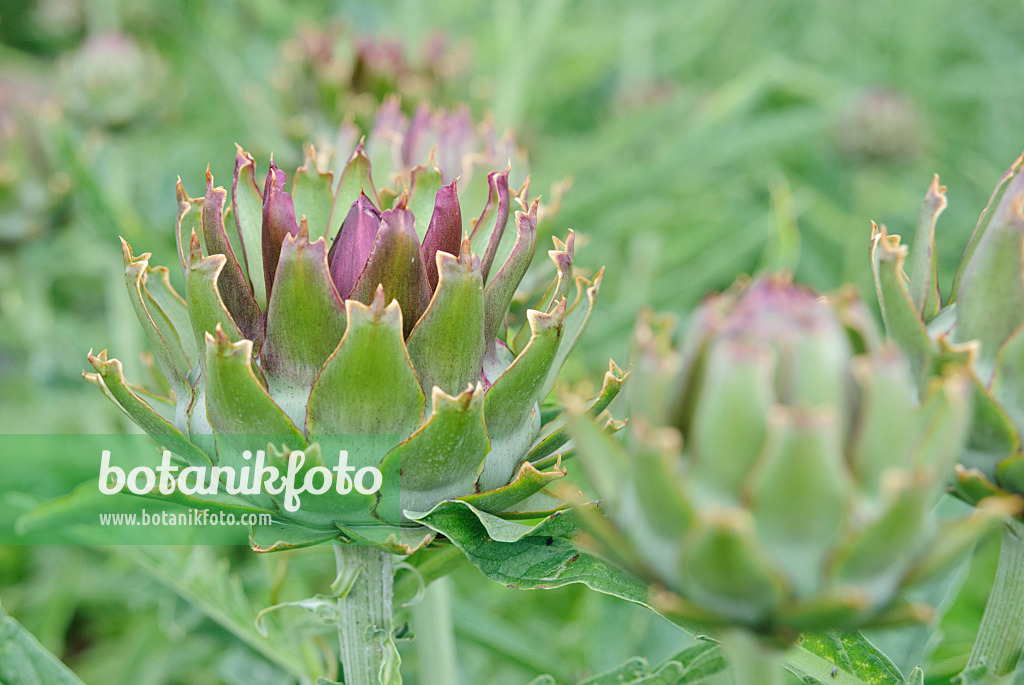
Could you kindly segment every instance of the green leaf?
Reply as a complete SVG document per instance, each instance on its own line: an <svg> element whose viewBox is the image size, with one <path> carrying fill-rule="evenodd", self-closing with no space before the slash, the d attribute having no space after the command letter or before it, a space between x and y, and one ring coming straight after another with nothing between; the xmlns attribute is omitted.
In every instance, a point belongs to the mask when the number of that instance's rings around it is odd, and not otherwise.
<svg viewBox="0 0 1024 685"><path fill-rule="evenodd" d="M379 199L372 180L370 160L365 152L361 141L357 146L348 160L341 175L335 197L335 203L340 202L340 207L349 207L358 199L360 192L365 193L379 207L384 208Z"/></svg>
<svg viewBox="0 0 1024 685"><path fill-rule="evenodd" d="M1024 327L1017 329L1010 338L1006 340L998 352L995 364L995 371L991 385L991 392L998 401L1001 407L1013 420L1015 425L1024 427L1024 383L1019 382L1024 374Z"/></svg>
<svg viewBox="0 0 1024 685"><path fill-rule="evenodd" d="M255 301L262 310L266 309L267 301L265 280L263 276L262 227L263 198L255 179L255 161L251 155L236 145L237 149L235 169L232 190L232 212L240 239L247 273L250 278Z"/></svg>
<svg viewBox="0 0 1024 685"><path fill-rule="evenodd" d="M195 445L173 425L160 415L144 400L129 387L123 375L122 363L116 359L107 360L104 352L97 357L89 354L89 360L98 373L85 375L86 379L95 384L129 416L138 425L162 445L191 465L211 465L211 459L202 449Z"/></svg>
<svg viewBox="0 0 1024 685"><path fill-rule="evenodd" d="M911 361L915 379L923 386L923 376L931 355L931 343L925 326L908 291L903 266L907 253L906 246L900 245L898 236L889 236L883 226L876 227L872 237L871 257L876 289L886 330Z"/></svg>
<svg viewBox="0 0 1024 685"><path fill-rule="evenodd" d="M706 355L706 381L702 383L696 400L689 437L691 441L690 448L695 454L694 477L727 501L737 498L755 465L764 451L770 411L776 401L774 380L776 360L768 355L752 353L748 348L738 349L729 339L713 345Z"/></svg>
<svg viewBox="0 0 1024 685"><path fill-rule="evenodd" d="M603 267L595 276L592 281L581 277L577 278L575 283L576 293L573 303L568 307L563 325L562 341L549 370L541 392L541 397L546 397L554 387L559 373L564 363L575 347L590 318L603 278ZM551 309L559 305L556 301Z"/></svg>
<svg viewBox="0 0 1024 685"><path fill-rule="evenodd" d="M925 320L929 320L938 314L941 304L937 272L937 256L935 240L935 229L936 221L947 205L944 187L939 186L939 179L936 173L929 188L920 212L915 232L908 290L915 307Z"/></svg>
<svg viewBox="0 0 1024 685"><path fill-rule="evenodd" d="M306 151L305 163L296 172L293 178L292 198L296 216L300 218L305 215L309 229L310 240L314 241L321 237L330 236L334 201L333 184L333 175L331 171L321 172L317 165L315 149L310 144Z"/></svg>
<svg viewBox="0 0 1024 685"><path fill-rule="evenodd" d="M588 415L595 419L601 415L618 394L630 371L623 372L610 360L609 369L605 374L601 391L591 399L586 411ZM536 462L552 454L568 442L571 437L568 430L568 424L563 420L546 425L544 431L531 450L526 461Z"/></svg>
<svg viewBox="0 0 1024 685"><path fill-rule="evenodd" d="M217 287L219 276L226 263L226 257L222 255L203 256L197 234L193 233L191 238L188 266L185 276L186 300L194 334L200 351L206 349L205 335L213 333L219 326L232 343L245 338L225 306ZM204 355L200 354L200 360L205 359Z"/></svg>
<svg viewBox="0 0 1024 685"><path fill-rule="evenodd" d="M914 432L908 429L917 413L917 403L913 381L908 376L905 359L891 348L881 354L862 357L851 369L861 394L860 413L852 440L852 453L850 459L854 476L861 490L872 496L877 495L883 472L889 468L909 465Z"/></svg>
<svg viewBox="0 0 1024 685"><path fill-rule="evenodd" d="M960 289L960 283L968 264L972 260L974 253L988 230L992 221L998 216L998 209L1011 186L1011 182L1024 168L1024 155L1022 153L1004 173L996 185L979 219L961 259L951 287L951 302L957 297Z"/></svg>
<svg viewBox="0 0 1024 685"><path fill-rule="evenodd" d="M244 339L233 344L218 326L215 335L206 335L207 369L207 411L212 425L219 436L285 436L294 441L293 449L304 446L306 442L302 433L272 399L254 374L251 366L252 342Z"/></svg>
<svg viewBox="0 0 1024 685"><path fill-rule="evenodd" d="M187 602L273 664L285 670L298 680L309 680L313 675L310 664L316 664L316 648L301 638L303 628L291 622L287 616L276 616L264 622L269 636L261 635L256 627L255 620L262 606L248 597L239 575L232 571L227 559L217 555L215 550L207 546L152 546L120 546L112 548L113 554L124 558L179 595Z"/></svg>
<svg viewBox="0 0 1024 685"><path fill-rule="evenodd" d="M644 658L634 657L619 666L579 682L578 685L689 685L721 683L720 678L729 668L719 646L711 641L701 641L700 643L684 650L652 668ZM545 675L535 680L531 684L550 684L555 685L557 681L551 676Z"/></svg>
<svg viewBox="0 0 1024 685"><path fill-rule="evenodd" d="M252 342L244 339L233 344L218 326L215 337L207 334L206 339L207 358L206 401L206 413L215 433L219 465L231 466L237 470L251 465L243 457L244 451L257 449L263 444L284 444L291 449L303 449L307 443L304 435L275 403L253 373L252 364ZM253 496L253 501L264 507L272 507L269 495L261 493Z"/></svg>
<svg viewBox="0 0 1024 685"><path fill-rule="evenodd" d="M179 176L176 187L176 194L178 205L178 210L175 234L179 258L183 273L187 272L189 260L190 242L192 233L201 234L202 230L201 218L203 198L190 198L184 189Z"/></svg>
<svg viewBox="0 0 1024 685"><path fill-rule="evenodd" d="M479 381L481 364L485 348L483 333L483 293L479 262L465 244L458 258L439 251L436 262L439 273L439 284L426 310L409 335L407 343L410 358L420 380L424 393L429 393L435 385L449 395L457 394Z"/></svg>
<svg viewBox="0 0 1024 685"><path fill-rule="evenodd" d="M407 353L402 336L402 314L395 300L385 307L384 291L378 288L371 304L367 306L354 300L346 300L348 328L336 350L326 362L312 389L308 406L307 425L311 435L341 435L349 433L376 434L395 434L400 441L409 436L422 420L425 398Z"/></svg>
<svg viewBox="0 0 1024 685"><path fill-rule="evenodd" d="M706 641L702 641L697 644L675 655L669 660L682 664L684 670L677 685L704 683L709 683L729 668L725 658L717 644Z"/></svg>
<svg viewBox="0 0 1024 685"><path fill-rule="evenodd" d="M262 368L266 377L269 394L297 425L304 428L310 392L324 364L337 347L345 331L345 306L335 290L328 268L326 243L323 238L311 242L301 227L299 237L285 236L267 314L265 344L261 354Z"/></svg>
<svg viewBox="0 0 1024 685"><path fill-rule="evenodd" d="M262 314L256 303L242 267L231 246L224 224L224 209L227 193L224 188L213 188L213 175L207 169L206 184L206 195L202 210L202 227L206 250L209 255L222 254L225 258L225 264L219 273L216 282L218 290L227 309L245 337L256 342L258 348L262 335Z"/></svg>
<svg viewBox="0 0 1024 685"><path fill-rule="evenodd" d="M559 467L547 472L540 471L529 462L523 462L513 480L507 485L491 490L458 498L469 503L479 510L494 514L503 513L528 499L554 481L563 478L566 474L566 469ZM556 500L554 506L548 507L549 512L565 505ZM532 512L524 515L536 518ZM519 517L525 516L520 513Z"/></svg>
<svg viewBox="0 0 1024 685"><path fill-rule="evenodd" d="M494 382L487 392L485 403L485 417L492 446L480 482L480 490L490 490L507 484L513 476L516 466L523 460L535 435L534 420L537 403L542 398L543 384L560 344L565 313L563 300L550 314L531 310L527 314L533 334L529 343L522 353Z"/></svg>
<svg viewBox="0 0 1024 685"><path fill-rule="evenodd" d="M682 574L687 586L686 598L702 606L720 606L719 612L744 623L756 623L766 618L780 603L788 589L778 573L774 572L772 561L765 552L754 532L753 521L736 509L722 511L717 520L707 522L702 535L697 536L687 548Z"/></svg>
<svg viewBox="0 0 1024 685"><path fill-rule="evenodd" d="M408 206L416 220L416 229L421 242L427 231L430 220L433 214L436 194L442 185L442 178L441 171L437 168L433 150L426 165L418 165L411 170L411 188Z"/></svg>
<svg viewBox="0 0 1024 685"><path fill-rule="evenodd" d="M284 521L276 521L269 526L261 525L254 526L250 537L250 545L255 552L261 553L295 549L316 545L342 537L342 533L337 530L315 530L303 525L297 525Z"/></svg>
<svg viewBox="0 0 1024 685"><path fill-rule="evenodd" d="M122 247L129 298L136 315L146 334L158 366L175 394L177 407L174 422L181 430L187 429L186 414L193 397L193 389L187 378L192 362L186 354L181 337L189 338L188 349L194 353L196 349L193 337L189 333L190 327L176 329L172 321L149 293L147 285L149 272L148 253L135 258L128 243L122 240Z"/></svg>
<svg viewBox="0 0 1024 685"><path fill-rule="evenodd" d="M55 656L49 652L22 626L0 606L0 682L4 685L83 685L81 680Z"/></svg>
<svg viewBox="0 0 1024 685"><path fill-rule="evenodd" d="M830 662L846 673L851 674L864 683L871 685L904 685L906 682L902 674L892 661L859 632L841 634L833 632L803 635L801 645L804 649Z"/></svg>
<svg viewBox="0 0 1024 685"><path fill-rule="evenodd" d="M572 583L582 583L592 589L640 604L647 604L647 588L645 584L596 557L575 547L570 540L580 529L579 517L574 511L559 511L534 526L508 521L478 510L466 502L448 501L441 503L431 511L414 518L446 537L461 549L471 563L490 579L516 589L548 589Z"/></svg>
<svg viewBox="0 0 1024 685"><path fill-rule="evenodd" d="M517 237L508 260L502 265L499 271L487 281L484 295L485 311L484 336L489 345L501 327L515 292L527 271L535 253L537 242L537 201L530 206L529 214L516 212Z"/></svg>
<svg viewBox="0 0 1024 685"><path fill-rule="evenodd" d="M779 408L770 414L765 450L758 466L759 474L751 489L752 502L750 506L756 525L758 539L773 550L786 550L774 555L792 580L796 596L813 596L819 592L820 569L845 520L847 482L840 425L833 411L801 412Z"/></svg>
<svg viewBox="0 0 1024 685"><path fill-rule="evenodd" d="M633 657L622 665L580 682L579 685L618 685L628 683L635 683L640 678L649 674L649 665L645 659L638 657Z"/></svg>
<svg viewBox="0 0 1024 685"><path fill-rule="evenodd" d="M432 395L432 412L429 420L404 442L393 449L383 460L381 468L387 482L399 484L398 493L382 492L377 511L383 519L397 522L401 520L403 511L426 512L443 500L455 498L473 492L490 445L483 419L484 392L478 383L474 389L469 389L453 398L436 387Z"/></svg>
<svg viewBox="0 0 1024 685"><path fill-rule="evenodd" d="M1024 321L1024 251L1022 241L1024 218L1021 214L1018 195L1024 182L1024 173L1013 180L1005 198L993 211L987 230L978 240L971 256L962 268L957 293L957 322L954 330L955 342L980 341L976 367L983 382L988 382L997 352L1003 344Z"/></svg>

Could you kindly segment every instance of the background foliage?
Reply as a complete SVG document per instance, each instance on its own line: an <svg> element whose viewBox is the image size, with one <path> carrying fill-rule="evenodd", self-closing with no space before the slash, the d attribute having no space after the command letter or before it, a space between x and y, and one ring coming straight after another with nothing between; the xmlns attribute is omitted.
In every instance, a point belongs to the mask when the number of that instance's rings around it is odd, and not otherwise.
<svg viewBox="0 0 1024 685"><path fill-rule="evenodd" d="M46 433L109 432L132 429L79 375L89 347L113 340L111 354L132 361L144 347L123 289L117 235L153 249L156 264L173 262L174 179L197 195L207 162L218 179L228 179L236 141L263 159L272 151L285 169L300 162L301 141L350 115L364 123L383 85L371 82L357 99L294 64L312 29L334 26L341 60L359 39L387 39L404 48L414 72L434 64L434 76L402 82L408 96L469 102L476 115L491 114L499 130L512 126L529 155L534 188L546 189L571 176L556 228L579 231L578 264L609 267L598 311L568 375L577 380L625 356L629 330L642 303L684 315L710 289L725 287L738 274L766 266L790 266L804 282L826 290L846 281L870 288L867 249L871 218L906 235L933 172L949 186L950 207L939 224L942 291L991 187L1024 144L1024 13L1010 0L909 0L897 3L704 0L573 1L280 3L269 0L163 1L2 0L0 18L0 431ZM329 583L330 549L258 558L244 549L4 548L0 548L0 596L7 611L89 684L277 684L297 675L311 656L259 637L252 620L265 605L311 596ZM612 667L637 654L658 663L685 648L688 638L639 608L576 587L521 593L492 584L465 565L453 574L454 620L464 683L524 683L545 672L564 684ZM940 630L877 636L904 672L921 662L931 682L946 682L965 662L994 570L994 545L986 542L940 592L949 591ZM274 615L279 635L314 636L323 650L332 638L297 610ZM403 645L409 682L415 683L415 648ZM444 37L443 60L427 58Z"/></svg>

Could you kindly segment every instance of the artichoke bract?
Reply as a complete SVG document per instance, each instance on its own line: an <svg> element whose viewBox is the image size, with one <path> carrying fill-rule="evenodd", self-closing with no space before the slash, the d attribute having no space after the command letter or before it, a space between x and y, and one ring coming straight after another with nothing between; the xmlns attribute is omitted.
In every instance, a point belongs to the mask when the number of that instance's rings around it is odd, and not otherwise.
<svg viewBox="0 0 1024 685"><path fill-rule="evenodd" d="M902 589L933 574L972 541L983 516L940 527L930 514L968 429L969 397L966 376L953 368L931 381L921 402L906 362L897 349L881 342L863 305L848 291L829 301L779 275L739 284L704 301L695 313L680 348L672 344L672 322L645 316L638 325L628 397L630 422L622 443L579 413L570 423L578 453L608 519L590 515L587 545L653 584L653 604L667 615L696 626L741 628L773 641L793 640L797 632L836 628L851 629L917 617L921 608L899 600Z"/></svg>
<svg viewBox="0 0 1024 685"><path fill-rule="evenodd" d="M254 546L261 550L340 537L379 543L391 551L407 553L429 540L430 533L412 523L403 512L425 512L442 500L466 497L483 510L533 515L545 485L566 473L558 464L543 472L530 464L555 452L536 444L546 423L559 412L540 408L590 314L600 284L601 271L591 280L573 275L573 234L550 251L558 276L519 330L508 330L505 314L536 250L537 201L509 191L508 169L487 175L489 195L483 208L462 204L457 179L446 181L434 164L412 168L407 185L395 194L376 191L367 155L358 144L337 179L318 168L314 150L290 180L271 160L266 178L258 182L255 160L239 147L230 191L216 186L208 170L205 197L190 199L179 182L177 232L184 293L174 291L167 268L150 266L148 254L137 255L123 242L128 292L167 385L164 397L127 384L119 360L89 354L96 373L87 375L137 423L188 465L237 465L240 451L268 448L270 460L282 466L293 450L305 451L303 472L318 465L334 470L344 449L350 466L379 468L385 483L376 495L328 492L296 511L289 511L281 494L265 491L246 497L246 505L269 511L296 527L295 540L255 535ZM599 402L607 404L621 386L622 374L608 374Z"/></svg>
<svg viewBox="0 0 1024 685"><path fill-rule="evenodd" d="M1021 452L1021 437L1024 432L1024 293L1024 155L1009 168L998 183L966 247L946 301L941 298L937 281L935 230L938 218L948 203L937 174L927 192L915 230L913 253L883 226L872 225L872 261L877 292L887 330L911 360L920 384L948 363L965 363L970 367L974 407L973 428L956 472L955 491L970 504L992 494L1024 494L1024 456Z"/></svg>

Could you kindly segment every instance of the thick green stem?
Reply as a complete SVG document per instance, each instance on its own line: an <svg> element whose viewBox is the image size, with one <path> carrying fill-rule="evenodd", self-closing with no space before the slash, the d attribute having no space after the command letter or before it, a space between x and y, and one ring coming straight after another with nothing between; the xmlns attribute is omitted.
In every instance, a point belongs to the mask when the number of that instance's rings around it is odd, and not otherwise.
<svg viewBox="0 0 1024 685"><path fill-rule="evenodd" d="M450 596L450 580L446 578L439 578L426 587L422 600L412 608L412 623L417 647L419 684L424 685L458 685L459 681Z"/></svg>
<svg viewBox="0 0 1024 685"><path fill-rule="evenodd" d="M400 660L392 635L392 611L393 579L391 555L372 547L352 544L336 544L335 549L340 579L354 579L347 591L338 601L338 624L341 659L345 685L400 685L399 665Z"/></svg>
<svg viewBox="0 0 1024 685"><path fill-rule="evenodd" d="M1008 518L1004 524L999 560L994 584L988 599L977 638L967 664L967 670L987 663L990 675L1004 675L1012 672L1017 665L1024 647L1024 526L1014 518Z"/></svg>
<svg viewBox="0 0 1024 685"><path fill-rule="evenodd" d="M783 652L765 645L752 635L743 630L734 630L721 637L722 647L733 670L735 685L780 685L784 684Z"/></svg>

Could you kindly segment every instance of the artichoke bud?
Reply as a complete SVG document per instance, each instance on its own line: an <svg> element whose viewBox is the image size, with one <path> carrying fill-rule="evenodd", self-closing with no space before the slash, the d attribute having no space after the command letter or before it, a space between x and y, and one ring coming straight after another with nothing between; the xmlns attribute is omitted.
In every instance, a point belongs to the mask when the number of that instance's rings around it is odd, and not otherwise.
<svg viewBox="0 0 1024 685"><path fill-rule="evenodd" d="M778 275L740 282L725 293L706 299L694 314L677 351L663 329L655 332L649 315L643 316L634 341L634 378L629 393L631 421L628 441L620 442L578 412L570 423L581 461L611 523L595 521L595 550L651 582L663 609L681 619L709 626L734 624L776 640L821 627L851 629L880 624L899 614L907 577L931 574L950 559L946 548L940 564L932 547L943 531L928 515L968 429L970 385L964 368L951 365L927 387L921 401L907 362L895 347L881 344L869 318L849 290L827 299ZM673 397L672 411L646 414L649 398ZM995 523L997 516L979 515L966 524L978 530Z"/></svg>
<svg viewBox="0 0 1024 685"><path fill-rule="evenodd" d="M552 391L562 365L588 321L601 280L576 277L573 290L569 266L556 274L551 301L527 312L529 331L523 336L505 335L508 309L536 251L537 202L508 192L508 168L490 174L493 190L483 206L470 206L455 178L444 183L434 155L406 175L405 187L375 186L369 157L358 144L338 174L321 171L317 152L309 147L305 163L289 178L272 160L261 189L253 156L238 148L230 201L234 225L225 226L227 194L208 173L205 196L193 200L179 183L177 234L185 291L178 295L161 267L150 267L148 253L135 257L126 242L123 247L129 296L153 349L154 365L165 378L163 402L150 402L123 379L119 361L89 357L97 373L87 376L139 424L189 464L238 465L242 451L271 447L271 463L284 465L291 450L305 450L301 475L316 467L341 474L340 451L347 451L350 466L378 468L384 484L376 495L323 495L294 508L271 489L242 497L244 505L269 510L302 533L268 541L256 534L256 548L275 549L342 536L406 554L428 542L433 534L410 519L408 512L426 512L442 500L466 497L480 510L496 513L521 506L538 515L560 505L543 487L564 475L556 450L567 441L560 412L539 408ZM598 415L616 395L626 375L613 366L592 406ZM515 213L514 230L505 230L514 199L527 211ZM464 234L462 216L469 209L480 219ZM555 467L542 471L527 462L541 460ZM564 251L572 261L571 237Z"/></svg>

